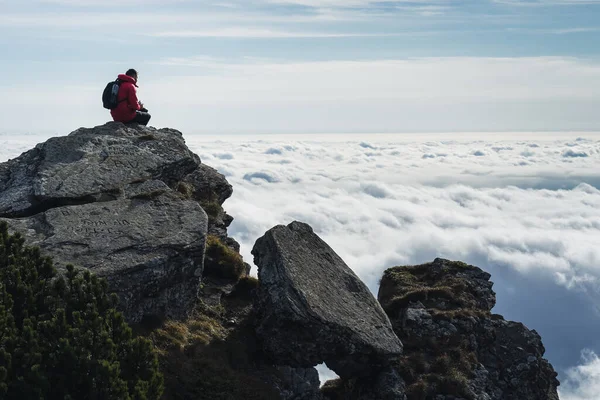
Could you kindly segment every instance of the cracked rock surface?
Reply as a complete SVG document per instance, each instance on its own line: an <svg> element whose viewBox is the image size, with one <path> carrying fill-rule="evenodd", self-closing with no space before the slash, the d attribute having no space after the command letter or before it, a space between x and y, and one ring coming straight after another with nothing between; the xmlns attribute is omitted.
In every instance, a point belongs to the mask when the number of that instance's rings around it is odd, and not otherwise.
<svg viewBox="0 0 600 400"><path fill-rule="evenodd" d="M490 274L477 267L460 262L438 258L428 264L396 267L386 270L382 279L378 298L391 320L395 332L404 344L405 351L398 367L407 382L408 399L433 398L440 400L473 399L482 400L558 400L556 372L547 360L543 358L545 350L539 334L518 322L506 321L502 316L490 313L496 301Z"/></svg>
<svg viewBox="0 0 600 400"><path fill-rule="evenodd" d="M53 257L59 270L69 263L86 268L108 280L110 289L119 295L122 309L129 321L138 321L148 315L178 318L185 316L195 303L202 274L206 235L208 230L208 217L196 197L209 192L214 197L215 186L227 189L227 183L211 182L212 187L206 187L207 181L187 178L204 169L198 156L188 149L180 132L170 129L157 129L133 125L128 126L118 123L108 123L91 129L80 129L64 137L54 137L16 158L0 164L0 218L8 222L11 229L24 235L29 244L39 246L45 254ZM193 186L193 195L185 196L177 191L178 185L185 180ZM216 197L226 198L231 194L230 190Z"/></svg>
<svg viewBox="0 0 600 400"><path fill-rule="evenodd" d="M315 234L309 225L298 222L294 222L287 226L275 226L257 241L252 251L259 269L260 286L256 305L257 313L257 333L263 344L265 352L277 365L288 365L294 367L309 367L324 362L341 377L371 376L387 366L402 353L402 344L393 331L388 318L367 287L329 246Z"/></svg>

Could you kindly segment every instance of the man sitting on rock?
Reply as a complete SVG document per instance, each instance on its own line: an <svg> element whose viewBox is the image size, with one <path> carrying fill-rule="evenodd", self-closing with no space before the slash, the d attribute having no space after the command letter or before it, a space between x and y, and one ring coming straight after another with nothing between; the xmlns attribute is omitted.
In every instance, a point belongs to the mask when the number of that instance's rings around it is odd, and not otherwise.
<svg viewBox="0 0 600 400"><path fill-rule="evenodd" d="M114 121L126 123L137 123L143 125L147 125L151 117L151 116L137 97L137 89L138 72L134 69L130 69L124 74L119 74L118 77L120 84L119 90L117 98L118 102L118 106L110 111Z"/></svg>

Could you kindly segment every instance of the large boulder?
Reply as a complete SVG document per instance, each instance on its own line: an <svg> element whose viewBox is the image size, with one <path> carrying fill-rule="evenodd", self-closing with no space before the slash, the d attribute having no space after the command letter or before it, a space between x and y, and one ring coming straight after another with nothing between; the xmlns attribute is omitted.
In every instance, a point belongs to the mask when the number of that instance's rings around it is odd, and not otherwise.
<svg viewBox="0 0 600 400"><path fill-rule="evenodd" d="M55 137L16 158L0 165L0 218L7 221L12 230L22 233L30 244L38 245L46 255L53 256L60 270L68 263L87 268L108 280L110 289L120 295L121 307L130 321L138 321L145 316L183 317L192 309L196 301L201 280L208 223L207 215L197 200L179 190L181 183L200 169L204 171L199 158L187 148L180 132L170 129L158 129L117 123L109 123L92 129L80 129L64 137ZM212 184L209 178L190 182L192 192L210 193L214 188L197 186ZM227 189L223 181L214 185ZM218 197L219 193L209 194Z"/></svg>
<svg viewBox="0 0 600 400"><path fill-rule="evenodd" d="M103 126L89 129L80 129L65 137L54 137L16 158L0 165L0 217L24 217L59 206L108 201L120 198L126 185L156 179L171 187L200 166L200 158L187 148L180 132L169 129L157 129L128 126L118 123L109 123Z"/></svg>
<svg viewBox="0 0 600 400"><path fill-rule="evenodd" d="M275 226L257 241L252 251L255 263L259 268L260 285L256 304L257 316L257 332L266 354L275 364L296 367L311 367L324 362L341 377L370 376L377 374L402 353L402 344L393 332L389 319L366 286L331 248L315 234L310 226L299 222L294 222L286 226Z"/></svg>
<svg viewBox="0 0 600 400"><path fill-rule="evenodd" d="M166 193L153 198L143 198L121 199L108 202L53 208L30 217L8 221L12 229L24 234L29 244L39 246L45 254L52 255L59 270L69 264L87 268L98 275L107 278L110 288L119 295L124 313L132 321L138 321L148 314L182 318L195 302L202 272L207 216L196 202L183 200L171 193Z"/></svg>

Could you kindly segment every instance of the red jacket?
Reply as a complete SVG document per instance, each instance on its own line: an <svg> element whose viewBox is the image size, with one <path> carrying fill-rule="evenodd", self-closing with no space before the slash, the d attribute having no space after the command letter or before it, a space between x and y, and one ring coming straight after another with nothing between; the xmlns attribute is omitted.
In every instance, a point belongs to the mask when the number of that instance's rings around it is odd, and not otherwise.
<svg viewBox="0 0 600 400"><path fill-rule="evenodd" d="M110 111L114 121L126 123L132 121L136 115L136 111L141 109L137 95L137 85L135 80L131 77L121 73L118 78L121 82L117 98L119 102L118 106Z"/></svg>

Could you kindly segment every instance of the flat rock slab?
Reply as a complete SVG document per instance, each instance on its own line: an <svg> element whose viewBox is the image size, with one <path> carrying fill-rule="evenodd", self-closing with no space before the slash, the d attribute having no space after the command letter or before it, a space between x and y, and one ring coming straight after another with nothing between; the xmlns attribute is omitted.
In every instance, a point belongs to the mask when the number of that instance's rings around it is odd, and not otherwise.
<svg viewBox="0 0 600 400"><path fill-rule="evenodd" d="M263 343L265 351L277 365L289 365L293 367L309 367L324 362L341 377L374 375L402 353L402 344L393 331L390 321L367 287L329 246L315 234L309 225L298 222L294 222L287 226L275 226L257 241L252 251L255 263L259 268L260 285L256 307L258 316L257 333Z"/></svg>
<svg viewBox="0 0 600 400"><path fill-rule="evenodd" d="M147 315L182 318L195 306L202 275L208 218L198 201L188 198L174 190L181 181L200 167L200 159L187 148L180 132L169 129L157 129L117 123L108 124L90 129L80 129L67 136L53 138L16 158L0 165L0 219L7 221L11 230L23 233L28 244L40 246L44 254L52 256L59 270L70 264L86 268L108 280L110 290L119 295L122 309L129 321L138 321Z"/></svg>
<svg viewBox="0 0 600 400"><path fill-rule="evenodd" d="M202 272L207 217L197 202L183 200L172 195L165 195L152 199L125 199L108 202L55 208L28 218L6 220L12 229L23 234L29 244L39 246L44 253L52 256L58 269L63 269L68 263L87 268L98 275L107 279L111 289L119 295L123 310L129 321L140 321L144 315L163 315L171 317L183 317L195 302Z"/></svg>
<svg viewBox="0 0 600 400"><path fill-rule="evenodd" d="M67 136L52 138L17 158L0 164L0 217L20 217L32 215L56 206L78 204L115 199L119 197L125 185L157 178L169 184L182 179L200 165L200 159L187 148L181 134L177 131L168 129L136 128L116 123L110 123L93 129L80 129Z"/></svg>

